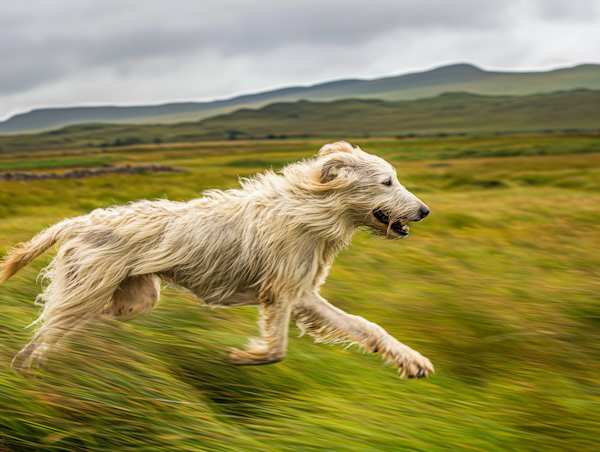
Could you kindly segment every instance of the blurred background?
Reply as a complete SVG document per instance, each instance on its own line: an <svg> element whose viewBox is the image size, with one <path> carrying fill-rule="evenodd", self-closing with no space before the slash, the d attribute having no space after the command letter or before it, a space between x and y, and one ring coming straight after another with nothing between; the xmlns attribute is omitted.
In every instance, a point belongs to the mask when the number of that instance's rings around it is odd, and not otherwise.
<svg viewBox="0 0 600 452"><path fill-rule="evenodd" d="M207 309L173 287L164 287L161 304L148 316L125 323L103 320L65 342L50 357L47 367L22 376L9 369L12 358L31 338L34 328L26 328L41 312L33 303L42 286L35 278L54 253L45 254L0 288L0 451L391 451L504 450L557 451L600 450L600 225L600 0L408 1L241 1L201 2L28 0L3 4L0 13L0 244L3 251L60 219L143 198L191 199L204 189L236 187L238 178L314 155L324 143L344 139L395 164L401 182L433 209L427 220L414 226L407 240L388 242L357 233L352 247L340 254L321 293L336 306L380 324L395 337L431 359L437 372L427 380L400 380L392 367L358 349L316 344L292 326L288 358L273 366L237 368L222 361L227 347L241 347L257 330L255 308ZM166 165L186 172L161 171L148 165Z"/></svg>

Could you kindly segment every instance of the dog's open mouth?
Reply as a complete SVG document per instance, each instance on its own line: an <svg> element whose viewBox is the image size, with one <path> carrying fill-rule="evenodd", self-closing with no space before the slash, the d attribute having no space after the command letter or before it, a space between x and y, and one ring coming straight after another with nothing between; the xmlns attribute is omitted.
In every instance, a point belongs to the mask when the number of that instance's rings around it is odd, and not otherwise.
<svg viewBox="0 0 600 452"><path fill-rule="evenodd" d="M395 233L401 237L405 237L409 235L409 228L407 224L408 222L407 220L403 220L395 221L389 227L389 219L388 215L379 209L375 209L372 213L375 218L379 221L391 229Z"/></svg>

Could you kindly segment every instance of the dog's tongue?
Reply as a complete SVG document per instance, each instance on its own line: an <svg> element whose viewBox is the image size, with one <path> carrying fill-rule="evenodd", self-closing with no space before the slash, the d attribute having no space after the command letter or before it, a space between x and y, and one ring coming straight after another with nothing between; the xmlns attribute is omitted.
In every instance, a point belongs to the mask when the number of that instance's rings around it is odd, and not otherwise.
<svg viewBox="0 0 600 452"><path fill-rule="evenodd" d="M409 230L409 229L408 225L403 225L403 224L400 220L399 222L395 222L391 225L391 229L392 229L397 232L397 233L401 231L407 234L408 234Z"/></svg>

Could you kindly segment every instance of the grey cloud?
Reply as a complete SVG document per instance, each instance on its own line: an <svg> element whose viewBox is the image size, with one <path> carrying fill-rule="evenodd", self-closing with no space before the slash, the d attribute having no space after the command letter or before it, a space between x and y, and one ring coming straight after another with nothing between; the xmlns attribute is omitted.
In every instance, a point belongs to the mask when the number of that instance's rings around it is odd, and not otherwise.
<svg viewBox="0 0 600 452"><path fill-rule="evenodd" d="M538 14L543 19L555 22L586 22L588 23L596 21L600 12L599 2L596 0L579 0L575 1L553 0L538 0L534 5L534 14Z"/></svg>
<svg viewBox="0 0 600 452"><path fill-rule="evenodd" d="M438 0L418 3L404 1L354 2L344 1L288 3L262 1L259 8L248 8L248 3L223 3L220 9L203 9L198 2L169 2L163 11L164 3L149 7L147 1L141 11L139 2L94 2L77 6L68 1L63 3L67 11L41 9L32 19L32 26L23 27L27 17L23 12L8 13L2 22L14 25L1 28L2 41L12 43L0 49L0 58L12 64L0 66L0 93L20 92L59 79L72 71L110 65L135 65L136 61L152 58L171 60L183 55L191 56L204 51L218 52L225 58L241 55L258 55L289 45L307 45L347 47L370 41L395 30L422 28L463 29L497 26L501 23L503 8L486 6L477 0L458 0L452 3ZM238 14L223 14L239 7Z"/></svg>
<svg viewBox="0 0 600 452"><path fill-rule="evenodd" d="M599 0L515 0L493 1L469 0L370 0L311 0L282 2L278 0L223 0L216 2L189 0L158 1L154 0L52 0L23 0L3 5L0 22L0 98L0 106L3 99L31 98L35 92L72 80L78 80L73 92L91 91L101 75L114 83L115 98L129 82L121 84L120 79L153 80L171 71L172 83L188 87L199 76L207 83L215 83L214 73L243 69L243 76L253 82L236 83L230 74L227 83L246 89L264 88L270 83L287 84L340 74L348 77L386 72L402 72L405 67L430 67L457 60L475 62L482 55L497 55L496 59L483 60L500 67L512 58L513 64L520 64L526 57L562 61L565 55L536 57L546 42L522 38L549 24L593 23L585 29L593 38ZM223 95L222 85L213 85L215 95ZM357 72L348 72L347 68L356 67L356 60L362 63ZM156 86L167 96L172 92ZM593 44L588 44L589 54L593 54ZM211 86L203 86L204 94Z"/></svg>
<svg viewBox="0 0 600 452"><path fill-rule="evenodd" d="M12 63L0 66L0 93L16 92L35 87L42 83L53 81L74 71L108 65L133 64L137 61L153 57L168 56L175 59L178 55L189 53L197 47L197 37L184 32L167 34L159 30L155 31L142 30L133 34L112 35L102 40L90 39L71 39L63 37L52 37L40 42L25 41L16 46L7 46L0 49L0 60Z"/></svg>

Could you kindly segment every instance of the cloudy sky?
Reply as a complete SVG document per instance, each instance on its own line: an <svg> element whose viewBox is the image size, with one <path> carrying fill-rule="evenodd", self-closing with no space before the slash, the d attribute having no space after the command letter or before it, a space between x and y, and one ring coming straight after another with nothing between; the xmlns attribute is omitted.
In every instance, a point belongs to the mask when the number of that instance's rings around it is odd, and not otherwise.
<svg viewBox="0 0 600 452"><path fill-rule="evenodd" d="M600 63L600 0L218 0L22 0L2 2L0 13L0 121L18 112L47 106L149 104L182 100L210 100L291 85L303 85L341 78L372 78L418 71L456 62L469 62L486 69L507 70L541 70L585 63Z"/></svg>

